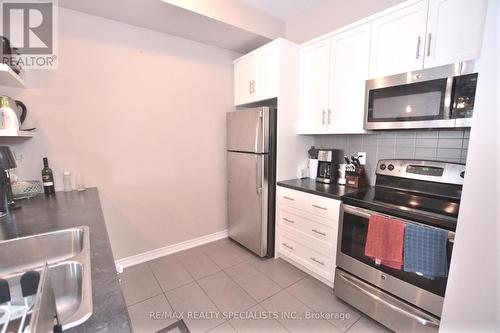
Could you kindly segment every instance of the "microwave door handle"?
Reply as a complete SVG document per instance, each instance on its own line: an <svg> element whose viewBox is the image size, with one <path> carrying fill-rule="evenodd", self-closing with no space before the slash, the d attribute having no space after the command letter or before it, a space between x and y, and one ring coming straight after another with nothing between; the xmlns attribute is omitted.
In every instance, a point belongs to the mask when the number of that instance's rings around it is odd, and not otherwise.
<svg viewBox="0 0 500 333"><path fill-rule="evenodd" d="M452 98L453 100L452 92L453 88L454 78L452 77L448 77L446 85L446 88L444 102L443 119L447 120L448 119L452 119L453 117L452 113L453 111Z"/></svg>

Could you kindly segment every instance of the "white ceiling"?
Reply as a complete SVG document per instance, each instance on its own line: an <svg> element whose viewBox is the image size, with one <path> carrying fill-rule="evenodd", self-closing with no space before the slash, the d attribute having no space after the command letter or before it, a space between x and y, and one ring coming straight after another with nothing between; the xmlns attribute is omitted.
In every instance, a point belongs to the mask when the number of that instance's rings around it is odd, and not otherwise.
<svg viewBox="0 0 500 333"><path fill-rule="evenodd" d="M258 9L268 14L283 20L285 21L298 15L299 15L310 8L322 0L239 0L242 2L250 6Z"/></svg>
<svg viewBox="0 0 500 333"><path fill-rule="evenodd" d="M272 40L261 35L229 24L159 0L62 0L58 2L60 6L86 13L137 26L185 38L245 54L271 41Z"/></svg>

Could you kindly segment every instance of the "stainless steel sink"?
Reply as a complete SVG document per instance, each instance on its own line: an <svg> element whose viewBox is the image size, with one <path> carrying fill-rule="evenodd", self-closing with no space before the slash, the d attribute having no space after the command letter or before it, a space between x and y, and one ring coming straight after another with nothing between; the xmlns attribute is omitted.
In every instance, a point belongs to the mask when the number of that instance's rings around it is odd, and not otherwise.
<svg viewBox="0 0 500 333"><path fill-rule="evenodd" d="M89 318L92 313L92 300L89 231L88 227L83 226L0 242L0 278L7 279L10 285L13 305L22 305L23 301L20 286L20 278L25 271L35 270L40 271L47 261L50 268L50 275L56 301L56 307L59 318L64 330L79 325Z"/></svg>

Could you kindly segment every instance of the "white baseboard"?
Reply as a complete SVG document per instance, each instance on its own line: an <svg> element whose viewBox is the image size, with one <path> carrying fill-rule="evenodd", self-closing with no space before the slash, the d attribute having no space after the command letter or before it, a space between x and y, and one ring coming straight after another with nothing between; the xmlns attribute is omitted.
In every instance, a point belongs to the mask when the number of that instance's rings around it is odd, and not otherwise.
<svg viewBox="0 0 500 333"><path fill-rule="evenodd" d="M120 259L116 261L117 270L142 263L165 256L171 254L192 248L201 245L208 243L228 237L228 233L227 229L222 231L185 241L149 251L143 253Z"/></svg>

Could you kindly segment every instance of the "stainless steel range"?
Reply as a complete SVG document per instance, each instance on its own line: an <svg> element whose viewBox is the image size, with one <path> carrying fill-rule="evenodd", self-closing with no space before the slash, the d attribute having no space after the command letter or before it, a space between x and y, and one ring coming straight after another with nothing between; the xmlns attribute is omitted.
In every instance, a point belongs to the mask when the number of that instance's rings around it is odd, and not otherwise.
<svg viewBox="0 0 500 333"><path fill-rule="evenodd" d="M380 160L377 166L376 186L347 195L343 199L337 256L337 266L335 276L335 295L396 332L438 332L440 319L447 281L447 272L451 257L465 169L465 165L444 162L413 160ZM396 268L384 265L380 261L365 254L370 225L374 216L388 220L404 226L404 266ZM407 248L413 239L407 239L410 235L409 231L415 229L432 234L444 235L441 251L443 259L444 273L431 276L407 268L411 248ZM426 257L436 255L428 249L434 245L433 240L425 241L421 239L417 243L417 265L424 265L435 259Z"/></svg>

